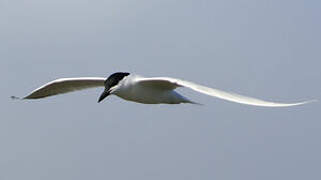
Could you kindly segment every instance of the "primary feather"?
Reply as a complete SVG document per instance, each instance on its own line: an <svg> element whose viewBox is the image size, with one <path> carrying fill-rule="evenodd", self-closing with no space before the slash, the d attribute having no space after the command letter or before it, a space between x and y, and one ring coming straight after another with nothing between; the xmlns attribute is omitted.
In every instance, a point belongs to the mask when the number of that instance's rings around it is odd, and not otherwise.
<svg viewBox="0 0 321 180"><path fill-rule="evenodd" d="M84 89L98 87L104 87L104 84L105 78L99 77L81 77L77 78L63 78L52 81L38 88L22 99L37 99L55 95L61 94Z"/></svg>
<svg viewBox="0 0 321 180"><path fill-rule="evenodd" d="M178 79L166 77L157 77L155 78L141 78L139 81L142 85L147 86L158 86L161 88L167 88L168 90L172 90L179 87L184 87L189 88L193 90L210 96L222 99L229 101L238 103L243 104L256 106L275 107L284 107L305 104L312 101L299 102L297 103L283 103L271 102L262 100L233 93L226 92L219 90L211 88L194 83L191 82Z"/></svg>

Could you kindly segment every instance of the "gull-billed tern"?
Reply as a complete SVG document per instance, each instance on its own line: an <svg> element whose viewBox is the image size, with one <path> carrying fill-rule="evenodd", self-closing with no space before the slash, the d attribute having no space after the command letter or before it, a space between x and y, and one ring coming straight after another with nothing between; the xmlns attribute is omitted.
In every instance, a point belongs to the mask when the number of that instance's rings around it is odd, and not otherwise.
<svg viewBox="0 0 321 180"><path fill-rule="evenodd" d="M146 104L175 104L186 103L197 104L173 90L180 87L185 87L204 94L229 101L247 105L271 107L285 107L305 104L312 101L308 101L293 103L281 103L271 102L227 92L196 84L191 82L173 78L165 77L157 77L147 78L137 75L122 72L118 72L109 76L107 79L102 77L87 77L63 78L52 81L38 88L22 99L37 99L46 97L70 92L89 88L100 87L105 87L105 89L97 101L100 102L108 96L112 94L129 101ZM17 98L13 96L12 98Z"/></svg>

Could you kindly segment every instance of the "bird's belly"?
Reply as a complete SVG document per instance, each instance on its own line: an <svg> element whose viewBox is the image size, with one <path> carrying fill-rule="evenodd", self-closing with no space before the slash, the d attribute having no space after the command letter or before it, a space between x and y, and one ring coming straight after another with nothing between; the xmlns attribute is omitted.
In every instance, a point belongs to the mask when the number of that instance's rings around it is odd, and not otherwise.
<svg viewBox="0 0 321 180"><path fill-rule="evenodd" d="M174 91L169 91L154 89L148 89L144 88L143 90L141 89L132 89L131 91L123 92L118 92L116 95L119 97L129 101L132 101L145 104L176 104L189 102L188 100Z"/></svg>

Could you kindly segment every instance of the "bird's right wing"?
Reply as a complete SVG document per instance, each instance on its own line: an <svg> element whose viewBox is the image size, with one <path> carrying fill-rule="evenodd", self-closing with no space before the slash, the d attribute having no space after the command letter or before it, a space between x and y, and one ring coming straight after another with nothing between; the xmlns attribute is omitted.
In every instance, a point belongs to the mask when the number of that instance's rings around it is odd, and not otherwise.
<svg viewBox="0 0 321 180"><path fill-rule="evenodd" d="M65 78L57 79L46 84L36 89L30 93L30 94L23 98L24 99L37 99L55 95L66 93L70 92L89 88L100 87L104 87L104 82L106 78L98 77L80 77L78 78Z"/></svg>
<svg viewBox="0 0 321 180"><path fill-rule="evenodd" d="M145 87L149 87L160 88L170 90L172 90L179 87L185 87L204 94L214 97L237 103L251 105L255 106L274 107L283 107L299 105L308 103L313 101L309 101L294 103L283 103L271 102L262 100L233 93L221 91L221 90L211 88L194 83L191 82L178 79L166 77L156 77L154 78L141 78L137 80L139 84L143 85Z"/></svg>

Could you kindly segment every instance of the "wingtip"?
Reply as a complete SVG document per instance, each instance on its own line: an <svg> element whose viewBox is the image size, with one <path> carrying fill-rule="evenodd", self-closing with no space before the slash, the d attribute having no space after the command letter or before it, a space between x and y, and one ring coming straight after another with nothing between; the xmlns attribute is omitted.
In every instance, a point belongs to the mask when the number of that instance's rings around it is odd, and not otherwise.
<svg viewBox="0 0 321 180"><path fill-rule="evenodd" d="M311 100L310 100L303 102L303 104L314 103L319 102L319 100L315 99Z"/></svg>
<svg viewBox="0 0 321 180"><path fill-rule="evenodd" d="M9 97L13 100L24 100L37 99L35 98L30 98L30 96L21 97L15 96L11 96Z"/></svg>
<svg viewBox="0 0 321 180"><path fill-rule="evenodd" d="M312 103L318 102L319 101L315 99L313 100L309 100L297 103L289 104L289 106L298 106Z"/></svg>
<svg viewBox="0 0 321 180"><path fill-rule="evenodd" d="M21 98L16 96L11 96L9 97L13 100L21 100Z"/></svg>

